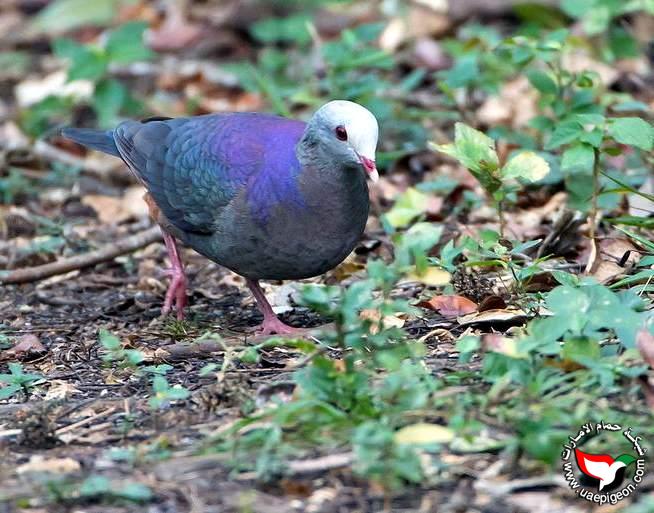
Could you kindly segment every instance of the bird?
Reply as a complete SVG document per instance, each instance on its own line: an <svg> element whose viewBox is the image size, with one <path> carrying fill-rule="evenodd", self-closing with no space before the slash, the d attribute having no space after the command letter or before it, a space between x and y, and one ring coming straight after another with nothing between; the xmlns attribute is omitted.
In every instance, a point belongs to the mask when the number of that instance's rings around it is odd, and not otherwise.
<svg viewBox="0 0 654 513"><path fill-rule="evenodd" d="M321 275L341 263L353 250L364 232L369 212L368 178L375 183L379 177L375 158L379 132L378 121L369 110L357 103L345 100L331 100L317 109L307 122L266 113L250 112L217 113L177 118L158 117L123 121L111 130L68 127L62 130L63 136L83 146L121 158L145 189L144 197L151 216L161 229L171 266L166 272L170 279L161 314L168 315L174 308L178 319L183 319L187 300L187 280L177 241L244 278L264 318L257 334L292 334L303 330L285 324L276 316L260 285L259 280L297 280Z"/></svg>

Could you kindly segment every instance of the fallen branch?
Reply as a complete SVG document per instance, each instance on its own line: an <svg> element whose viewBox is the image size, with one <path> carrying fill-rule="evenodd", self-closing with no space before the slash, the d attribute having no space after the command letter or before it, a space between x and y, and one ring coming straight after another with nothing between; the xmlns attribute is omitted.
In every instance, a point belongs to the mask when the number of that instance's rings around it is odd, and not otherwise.
<svg viewBox="0 0 654 513"><path fill-rule="evenodd" d="M0 284L24 283L41 280L55 275L64 274L71 271L95 265L99 263L112 260L117 257L135 251L161 239L161 234L159 226L155 226L120 240L113 244L108 244L94 251L59 260L51 263L33 267L0 272Z"/></svg>

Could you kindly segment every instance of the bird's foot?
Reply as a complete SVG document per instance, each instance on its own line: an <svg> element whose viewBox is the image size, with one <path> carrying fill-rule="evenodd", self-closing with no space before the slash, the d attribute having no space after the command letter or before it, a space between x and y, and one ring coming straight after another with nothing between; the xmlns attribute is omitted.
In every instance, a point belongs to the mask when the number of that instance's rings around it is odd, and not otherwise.
<svg viewBox="0 0 654 513"><path fill-rule="evenodd" d="M163 316L168 315L174 304L178 320L184 320L184 309L187 304L187 297L186 293L187 281L184 271L180 268L174 267L165 271L165 275L169 276L171 279L165 298L164 304L161 312Z"/></svg>
<svg viewBox="0 0 654 513"><path fill-rule="evenodd" d="M275 334L280 335L300 335L305 333L306 329L292 327L284 323L276 316L266 317L256 333L258 335L271 335Z"/></svg>

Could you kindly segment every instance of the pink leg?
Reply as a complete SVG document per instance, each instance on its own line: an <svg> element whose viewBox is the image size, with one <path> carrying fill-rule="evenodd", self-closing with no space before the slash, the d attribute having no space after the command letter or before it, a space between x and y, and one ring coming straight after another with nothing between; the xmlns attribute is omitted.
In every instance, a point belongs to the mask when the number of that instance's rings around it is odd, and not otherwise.
<svg viewBox="0 0 654 513"><path fill-rule="evenodd" d="M172 278L166 293L164 304L162 308L162 315L167 315L171 310L174 302L178 320L183 320L184 316L184 309L187 303L186 289L187 281L184 271L183 264L180 257L176 241L170 234L162 230L163 237L168 253L171 264L171 268L166 271L166 274Z"/></svg>
<svg viewBox="0 0 654 513"><path fill-rule="evenodd" d="M280 334L297 334L302 333L306 330L289 326L282 322L273 311L271 306L267 300L257 280L253 280L246 278L246 282L255 298L258 307L264 317L263 323L261 325L260 329L257 333L261 335Z"/></svg>

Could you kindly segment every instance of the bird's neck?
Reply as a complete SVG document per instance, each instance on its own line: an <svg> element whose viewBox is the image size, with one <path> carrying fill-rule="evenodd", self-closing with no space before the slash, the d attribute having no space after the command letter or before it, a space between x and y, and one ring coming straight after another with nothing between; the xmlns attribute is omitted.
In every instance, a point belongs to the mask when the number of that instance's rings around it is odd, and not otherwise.
<svg viewBox="0 0 654 513"><path fill-rule="evenodd" d="M302 168L313 170L326 180L334 179L342 182L344 171L350 171L345 168L350 167L352 172L345 175L356 175L358 170L356 165L339 164L326 146L320 142L318 135L309 127L303 135L296 148L296 156Z"/></svg>

